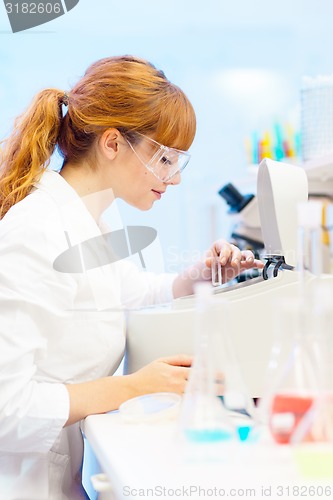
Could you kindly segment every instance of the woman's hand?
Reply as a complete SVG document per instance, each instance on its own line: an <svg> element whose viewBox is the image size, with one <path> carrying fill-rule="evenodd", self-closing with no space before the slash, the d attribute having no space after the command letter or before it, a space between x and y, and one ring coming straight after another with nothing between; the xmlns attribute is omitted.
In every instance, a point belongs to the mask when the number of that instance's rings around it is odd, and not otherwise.
<svg viewBox="0 0 333 500"><path fill-rule="evenodd" d="M160 358L152 362L129 376L131 379L132 391L136 396L156 392L174 392L180 394L184 392L190 369L192 362L192 357L185 355L176 355L178 356L164 357Z"/></svg>
<svg viewBox="0 0 333 500"><path fill-rule="evenodd" d="M211 280L212 274L211 268L214 261L218 260L221 264L222 281L224 283L236 277L241 272L253 268L263 268L264 264L260 260L256 259L251 251L241 251L238 247L223 240L216 240L205 255L204 259L186 269L183 273L176 277L173 283L173 294L174 298L189 295L194 293L194 284L199 281Z"/></svg>
<svg viewBox="0 0 333 500"><path fill-rule="evenodd" d="M192 357L185 355L178 355L176 356L164 357L152 362L133 374L121 376L109 376L87 382L72 384L66 384L70 400L70 410L68 419L65 425L70 425L92 414L104 413L113 410L118 409L120 404L131 398L155 392L174 392L180 394L184 392L190 369L192 362Z"/></svg>
<svg viewBox="0 0 333 500"><path fill-rule="evenodd" d="M250 250L242 251L236 246L227 242L227 241L221 239L216 241L208 251L205 260L205 264L210 271L205 273L208 277L205 279L210 279L211 275L211 268L214 261L218 261L221 265L222 277L223 283L235 278L239 274L243 271L253 268L263 268L264 264L259 260L254 258L254 255Z"/></svg>

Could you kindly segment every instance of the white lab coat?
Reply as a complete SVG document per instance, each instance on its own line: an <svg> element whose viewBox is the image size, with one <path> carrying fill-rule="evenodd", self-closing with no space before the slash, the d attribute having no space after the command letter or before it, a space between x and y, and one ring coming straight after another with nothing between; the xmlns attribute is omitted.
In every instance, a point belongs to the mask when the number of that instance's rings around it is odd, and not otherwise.
<svg viewBox="0 0 333 500"><path fill-rule="evenodd" d="M57 172L46 171L32 193L12 208L0 223L0 498L4 500L76 499L82 497L80 486L80 469L82 457L82 440L78 424L62 429L69 415L69 395L64 383L74 383L91 380L114 373L124 353L125 339L124 317L119 308L169 301L172 297L171 287L175 275L156 275L141 272L132 264L124 260L80 273L65 273L53 270L54 259L71 246L101 234L100 229L77 194Z"/></svg>

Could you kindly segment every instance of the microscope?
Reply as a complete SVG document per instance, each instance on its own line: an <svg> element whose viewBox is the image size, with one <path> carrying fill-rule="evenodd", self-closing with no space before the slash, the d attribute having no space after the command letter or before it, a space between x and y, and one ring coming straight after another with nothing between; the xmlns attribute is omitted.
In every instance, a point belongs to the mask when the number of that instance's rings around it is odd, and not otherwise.
<svg viewBox="0 0 333 500"><path fill-rule="evenodd" d="M260 258L261 254L264 249L264 245L261 228L258 204L257 197L253 194L242 195L232 183L228 183L217 192L226 202L229 207L227 213L230 217L232 224L231 234L228 240L242 250L251 250L254 254L256 258ZM237 281L240 282L259 276L258 270L254 269L241 274L237 277Z"/></svg>
<svg viewBox="0 0 333 500"><path fill-rule="evenodd" d="M230 240L242 250L249 249L257 253L264 248L264 244L262 236L258 205L256 196L253 194L242 195L232 183L228 183L219 190L218 193L226 202L229 207L227 214L229 215L233 223Z"/></svg>

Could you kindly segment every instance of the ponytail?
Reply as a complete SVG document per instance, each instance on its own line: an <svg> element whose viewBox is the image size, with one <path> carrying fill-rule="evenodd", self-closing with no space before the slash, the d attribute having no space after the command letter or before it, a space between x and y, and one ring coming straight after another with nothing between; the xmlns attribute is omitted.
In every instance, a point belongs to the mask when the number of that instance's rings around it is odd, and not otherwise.
<svg viewBox="0 0 333 500"><path fill-rule="evenodd" d="M3 148L0 152L0 218L2 218L12 206L27 196L30 192L34 183L39 180L43 172L47 168L57 143L62 117L62 103L66 104L64 92L56 89L45 89L37 94L28 110L16 119L12 133L3 143Z"/></svg>
<svg viewBox="0 0 333 500"><path fill-rule="evenodd" d="M56 146L64 161L79 166L84 159L94 165L94 145L101 134L109 128L116 128L124 135L134 132L149 135L162 144L182 150L188 150L194 138L196 126L195 114L192 105L182 90L167 79L164 73L156 69L154 65L142 59L127 55L105 58L92 64L83 76L70 91L70 98L62 91L55 89L46 89L37 95L28 111L16 120L13 133L5 142L0 167L0 218L4 216L9 209L31 192L33 184L38 181L47 167ZM68 105L68 113L62 117L62 104Z"/></svg>

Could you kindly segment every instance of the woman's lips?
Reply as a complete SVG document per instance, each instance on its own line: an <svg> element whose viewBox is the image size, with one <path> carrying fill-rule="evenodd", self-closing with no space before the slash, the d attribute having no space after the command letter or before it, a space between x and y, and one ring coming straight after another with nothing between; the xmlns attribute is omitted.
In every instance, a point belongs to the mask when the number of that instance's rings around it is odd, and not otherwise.
<svg viewBox="0 0 333 500"><path fill-rule="evenodd" d="M158 200L159 199L160 199L162 195L164 192L164 191L162 192L154 190L151 191L154 193Z"/></svg>

